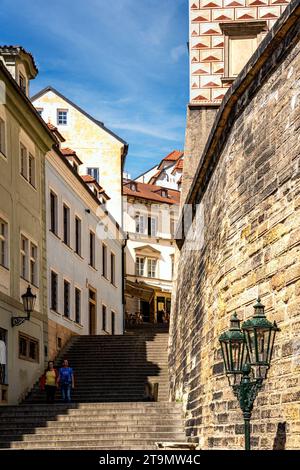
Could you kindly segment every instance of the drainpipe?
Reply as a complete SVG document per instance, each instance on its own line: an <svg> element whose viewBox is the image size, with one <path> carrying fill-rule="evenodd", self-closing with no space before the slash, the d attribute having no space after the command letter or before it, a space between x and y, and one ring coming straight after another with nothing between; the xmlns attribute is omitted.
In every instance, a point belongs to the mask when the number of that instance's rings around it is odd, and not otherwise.
<svg viewBox="0 0 300 470"><path fill-rule="evenodd" d="M126 237L123 241L122 246L122 294L123 314L123 335L125 331L125 291L126 271L126 260L125 255L126 257L125 251L126 245L127 247L128 234L127 232L125 233Z"/></svg>

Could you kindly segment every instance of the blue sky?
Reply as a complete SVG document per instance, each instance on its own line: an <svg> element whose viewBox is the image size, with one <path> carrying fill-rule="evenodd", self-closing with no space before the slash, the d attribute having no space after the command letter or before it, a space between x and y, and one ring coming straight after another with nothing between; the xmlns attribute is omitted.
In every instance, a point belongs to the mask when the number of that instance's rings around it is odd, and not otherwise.
<svg viewBox="0 0 300 470"><path fill-rule="evenodd" d="M183 148L186 111L188 100L188 57L186 44L188 40L188 0L49 0L13 0L0 0L1 44L20 44L34 54L39 70L39 75L31 84L31 95L48 85L53 86L106 125L129 143L129 152L125 169L134 177L153 166L172 150Z"/></svg>

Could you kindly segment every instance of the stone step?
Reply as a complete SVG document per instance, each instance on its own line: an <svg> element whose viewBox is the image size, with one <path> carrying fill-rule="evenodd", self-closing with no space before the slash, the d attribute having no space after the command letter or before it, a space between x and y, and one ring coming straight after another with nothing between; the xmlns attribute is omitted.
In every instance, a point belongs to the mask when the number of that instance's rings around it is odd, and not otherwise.
<svg viewBox="0 0 300 470"><path fill-rule="evenodd" d="M118 440L108 439L98 440L100 439L81 439L70 441L69 439L49 442L49 440L32 442L28 441L16 441L8 443L6 442L0 442L0 448L27 449L52 449L59 448L63 449L67 448L72 449L76 449L80 447L89 446L96 447L98 450L100 447L108 450L112 448L118 449L120 446L126 449L132 446L137 450L146 445L155 448L156 438L143 440L142 438L125 439L123 435L123 439ZM177 438L171 438L167 442L178 442Z"/></svg>

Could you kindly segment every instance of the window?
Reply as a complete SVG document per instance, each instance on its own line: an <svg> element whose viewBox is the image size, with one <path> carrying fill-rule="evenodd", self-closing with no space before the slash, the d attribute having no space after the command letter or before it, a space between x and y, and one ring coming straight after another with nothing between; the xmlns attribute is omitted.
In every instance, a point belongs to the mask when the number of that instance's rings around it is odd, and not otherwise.
<svg viewBox="0 0 300 470"><path fill-rule="evenodd" d="M220 27L225 38L225 60L224 79L221 79L225 82L229 79L230 82L237 76L256 50L263 37L263 32L267 30L267 21L252 21L247 23L220 23Z"/></svg>
<svg viewBox="0 0 300 470"><path fill-rule="evenodd" d="M136 275L139 276L144 276L145 258L140 257L136 257Z"/></svg>
<svg viewBox="0 0 300 470"><path fill-rule="evenodd" d="M58 109L57 112L57 124L60 125L67 125L68 123L68 110L62 110Z"/></svg>
<svg viewBox="0 0 300 470"><path fill-rule="evenodd" d="M8 224L2 219L0 219L0 265L6 268L8 268Z"/></svg>
<svg viewBox="0 0 300 470"><path fill-rule="evenodd" d="M37 256L38 250L36 245L31 242L30 245L30 283L36 286L38 285L38 277L37 260Z"/></svg>
<svg viewBox="0 0 300 470"><path fill-rule="evenodd" d="M44 108L36 108L37 111L40 116L42 117L43 109Z"/></svg>
<svg viewBox="0 0 300 470"><path fill-rule="evenodd" d="M116 319L116 315L114 311L111 311L111 334L114 335L115 335L115 327Z"/></svg>
<svg viewBox="0 0 300 470"><path fill-rule="evenodd" d="M102 305L102 330L105 331L106 331L106 321L107 309L105 305Z"/></svg>
<svg viewBox="0 0 300 470"><path fill-rule="evenodd" d="M68 318L70 318L70 284L68 281L64 280L64 316Z"/></svg>
<svg viewBox="0 0 300 470"><path fill-rule="evenodd" d="M20 149L20 158L21 174L26 180L28 179L27 160L27 151L25 147L21 144Z"/></svg>
<svg viewBox="0 0 300 470"><path fill-rule="evenodd" d="M0 152L3 154L7 153L6 152L6 147L5 149L6 144L5 127L5 123L0 117Z"/></svg>
<svg viewBox="0 0 300 470"><path fill-rule="evenodd" d="M75 251L80 257L81 255L81 220L77 217L75 217Z"/></svg>
<svg viewBox="0 0 300 470"><path fill-rule="evenodd" d="M148 259L147 266L148 277L151 278L156 278L156 274L157 260L153 259Z"/></svg>
<svg viewBox="0 0 300 470"><path fill-rule="evenodd" d="M19 74L19 85L22 91L26 94L26 80L24 76L20 73Z"/></svg>
<svg viewBox="0 0 300 470"><path fill-rule="evenodd" d="M87 171L88 175L92 176L98 183L99 181L99 168L87 168Z"/></svg>
<svg viewBox="0 0 300 470"><path fill-rule="evenodd" d="M144 234L145 232L145 219L144 215L138 214L136 216L136 233Z"/></svg>
<svg viewBox="0 0 300 470"><path fill-rule="evenodd" d="M50 192L50 229L53 233L57 235L58 227L58 202L56 194L51 191Z"/></svg>
<svg viewBox="0 0 300 470"><path fill-rule="evenodd" d="M152 237L157 235L157 219L154 217L148 217L148 235Z"/></svg>
<svg viewBox="0 0 300 470"><path fill-rule="evenodd" d="M29 182L34 188L36 185L36 176L35 163L35 159L30 153L29 155Z"/></svg>
<svg viewBox="0 0 300 470"><path fill-rule="evenodd" d="M63 242L67 245L69 246L70 244L70 211L69 207L64 204L63 205Z"/></svg>
<svg viewBox="0 0 300 470"><path fill-rule="evenodd" d="M50 279L51 285L51 310L55 311L56 313L58 310L58 275L53 271L51 271L51 281Z"/></svg>
<svg viewBox="0 0 300 470"><path fill-rule="evenodd" d="M32 362L39 362L39 341L36 339L26 335L22 333L19 333L19 358L25 360Z"/></svg>
<svg viewBox="0 0 300 470"><path fill-rule="evenodd" d="M131 183L130 185L130 189L135 192L137 189L136 183Z"/></svg>
<svg viewBox="0 0 300 470"><path fill-rule="evenodd" d="M102 275L107 278L107 248L105 244L102 244Z"/></svg>
<svg viewBox="0 0 300 470"><path fill-rule="evenodd" d="M115 256L112 252L111 254L111 282L114 286L115 284Z"/></svg>
<svg viewBox="0 0 300 470"><path fill-rule="evenodd" d="M21 235L21 277L26 280L29 280L28 271L28 258L29 252L28 254L29 245L29 241L25 236Z"/></svg>
<svg viewBox="0 0 300 470"><path fill-rule="evenodd" d="M90 231L89 239L90 253L90 258L89 263L94 269L95 267L95 235L94 233Z"/></svg>
<svg viewBox="0 0 300 470"><path fill-rule="evenodd" d="M75 319L76 323L80 324L81 322L81 293L80 289L76 288L75 289Z"/></svg>

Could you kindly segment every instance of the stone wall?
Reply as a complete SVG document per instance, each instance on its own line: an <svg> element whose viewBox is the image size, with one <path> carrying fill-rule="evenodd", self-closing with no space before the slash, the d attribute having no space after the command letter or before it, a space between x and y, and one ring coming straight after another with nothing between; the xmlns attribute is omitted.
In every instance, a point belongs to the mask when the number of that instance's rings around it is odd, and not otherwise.
<svg viewBox="0 0 300 470"><path fill-rule="evenodd" d="M184 161L182 188L181 204L183 204L190 188L197 168L209 134L215 119L218 108L218 106L212 106L208 107L202 106L189 106L187 110L187 122L185 138Z"/></svg>
<svg viewBox="0 0 300 470"><path fill-rule="evenodd" d="M276 30L269 34L261 49L255 56L256 65L250 64L237 81L236 87L220 112L226 111L231 98L236 104L227 115L227 129L221 116L215 124L201 161L211 152L211 166L206 165L206 180L199 169L198 183L194 181L197 215L191 228L196 230L195 244L186 239L181 249L174 295L170 339L171 399L183 402L186 415L186 429L189 436L198 438L202 448L243 449L243 420L239 407L225 376L218 339L219 335L228 328L230 316L236 310L241 320L253 316L253 305L259 294L266 307L266 315L272 321L276 320L281 330L277 335L272 366L267 380L255 404L252 422L252 447L258 449L286 448L300 450L300 175L300 74L299 11L293 2L277 30L281 32L281 39L274 45ZM212 153L212 142L221 124L223 129ZM257 64L263 57L264 61L259 70ZM292 14L295 22L288 26ZM193 187L189 194L193 198Z"/></svg>

